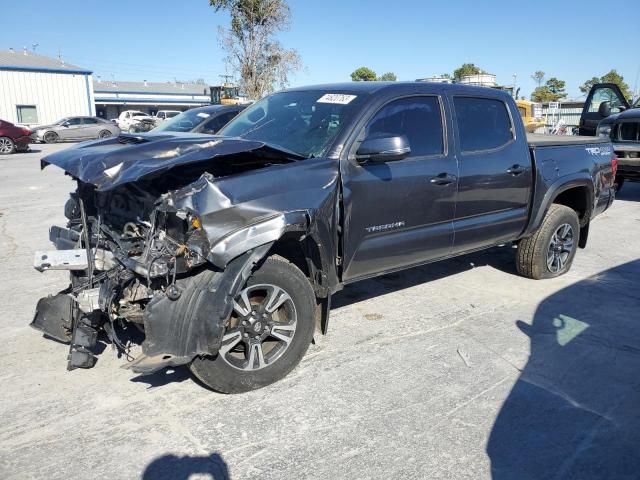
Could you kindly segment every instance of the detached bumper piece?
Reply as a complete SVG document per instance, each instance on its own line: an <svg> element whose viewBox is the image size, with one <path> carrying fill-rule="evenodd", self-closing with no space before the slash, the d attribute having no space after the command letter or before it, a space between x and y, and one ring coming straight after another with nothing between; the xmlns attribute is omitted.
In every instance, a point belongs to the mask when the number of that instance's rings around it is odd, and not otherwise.
<svg viewBox="0 0 640 480"><path fill-rule="evenodd" d="M95 365L97 357L89 350L94 347L97 341L98 331L92 325L88 317L81 317L74 330L69 352L67 370L71 371L77 368L90 368Z"/></svg>
<svg viewBox="0 0 640 480"><path fill-rule="evenodd" d="M64 343L70 343L72 335L73 313L75 307L73 299L64 291L54 296L45 297L39 300L34 318L30 326L42 332L47 336Z"/></svg>
<svg viewBox="0 0 640 480"><path fill-rule="evenodd" d="M67 370L73 370L77 368L90 368L95 365L96 357L90 350L96 345L98 333L93 320L95 315L82 312L84 305L71 297L66 290L56 295L43 298L38 302L34 318L30 326L42 332L46 336L66 344L70 344L68 359ZM81 301L92 301L87 294L85 297L80 297Z"/></svg>

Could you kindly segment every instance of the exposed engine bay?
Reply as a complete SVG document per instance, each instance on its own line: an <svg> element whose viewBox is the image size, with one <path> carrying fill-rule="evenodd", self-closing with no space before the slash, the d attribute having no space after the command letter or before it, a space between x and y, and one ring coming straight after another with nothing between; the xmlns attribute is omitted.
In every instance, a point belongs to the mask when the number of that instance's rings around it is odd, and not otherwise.
<svg viewBox="0 0 640 480"><path fill-rule="evenodd" d="M65 207L66 227L51 226L50 239L57 250L36 252L34 266L38 270L70 270L70 286L55 296L43 297L38 304L32 326L61 342L70 343L68 369L92 367L97 359L92 351L101 330L105 332L112 344L127 354L125 331L143 332L142 354L125 366L139 373L151 373L163 367L188 363L197 355L216 355L236 294L250 275L252 267L264 256L276 240L289 230L308 231L310 223L309 209L281 213L265 202L260 205L240 202L243 192L231 185L228 191L218 180L294 162L300 159L257 142L226 141L197 138L190 142L181 141L174 149L161 140L152 143L141 137L124 137L97 142L109 149L118 149L123 142L141 147L130 162L120 154L102 155L100 160L69 150L45 158L42 165L53 164L64 168L78 183ZM214 273L205 299L201 287L195 288L205 270ZM158 158L158 142L163 143L163 157ZM155 157L153 162L143 162L145 154ZM168 166L162 162L169 156L175 161ZM191 161L179 162L190 155Z"/></svg>

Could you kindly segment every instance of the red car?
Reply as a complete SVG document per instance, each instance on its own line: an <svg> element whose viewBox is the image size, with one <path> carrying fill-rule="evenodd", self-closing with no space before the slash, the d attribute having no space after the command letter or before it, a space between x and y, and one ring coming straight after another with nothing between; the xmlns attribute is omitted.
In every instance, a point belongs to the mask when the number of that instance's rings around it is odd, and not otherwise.
<svg viewBox="0 0 640 480"><path fill-rule="evenodd" d="M16 126L4 120L0 120L0 155L13 153L16 151L27 151L29 147L31 131L27 128Z"/></svg>

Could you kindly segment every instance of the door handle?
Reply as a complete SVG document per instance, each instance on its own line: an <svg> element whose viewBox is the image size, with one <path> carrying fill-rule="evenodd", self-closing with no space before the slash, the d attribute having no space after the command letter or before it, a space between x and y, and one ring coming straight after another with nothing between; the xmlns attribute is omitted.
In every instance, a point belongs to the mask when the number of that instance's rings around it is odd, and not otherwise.
<svg viewBox="0 0 640 480"><path fill-rule="evenodd" d="M456 181L457 179L456 175L451 175L445 172L443 172L434 177L430 178L430 183L435 184L433 185L445 186L450 184Z"/></svg>
<svg viewBox="0 0 640 480"><path fill-rule="evenodd" d="M510 167L507 171L507 172L514 176L518 176L526 171L526 168L517 164Z"/></svg>

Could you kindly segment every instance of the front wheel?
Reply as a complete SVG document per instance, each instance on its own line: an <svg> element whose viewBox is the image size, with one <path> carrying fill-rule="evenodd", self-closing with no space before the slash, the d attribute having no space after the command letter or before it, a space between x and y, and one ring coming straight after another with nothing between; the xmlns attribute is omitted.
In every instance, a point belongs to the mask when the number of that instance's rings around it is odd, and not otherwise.
<svg viewBox="0 0 640 480"><path fill-rule="evenodd" d="M225 331L218 355L214 357L196 357L189 367L196 377L211 389L224 393L240 393L260 388L282 379L298 364L308 349L314 333L316 300L313 290L307 278L296 266L279 256L273 256L268 258L258 270L254 272L234 302L234 309Z"/></svg>
<svg viewBox="0 0 640 480"><path fill-rule="evenodd" d="M51 131L44 133L43 138L44 142L48 144L57 143L59 139L59 137L56 132Z"/></svg>
<svg viewBox="0 0 640 480"><path fill-rule="evenodd" d="M541 225L532 236L521 240L518 245L516 266L518 272L523 276L534 279L540 279L557 277L567 272L570 268L576 253L578 246L580 231L579 219L575 211L563 205L553 204L549 209Z"/></svg>

